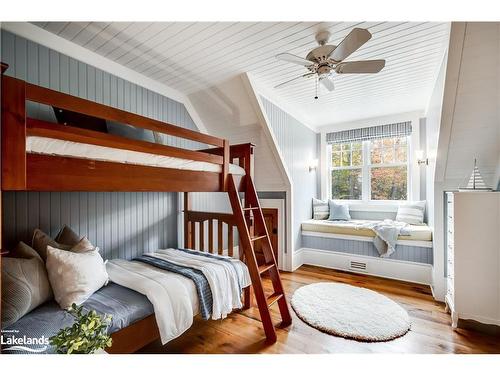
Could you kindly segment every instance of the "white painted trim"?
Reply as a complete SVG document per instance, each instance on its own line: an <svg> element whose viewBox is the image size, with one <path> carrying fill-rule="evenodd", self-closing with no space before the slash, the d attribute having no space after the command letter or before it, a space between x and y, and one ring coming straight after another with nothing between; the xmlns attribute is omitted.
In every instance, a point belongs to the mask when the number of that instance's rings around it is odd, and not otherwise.
<svg viewBox="0 0 500 375"><path fill-rule="evenodd" d="M284 270L291 271L293 266L293 258L294 254L293 241L293 185L292 180L283 158L273 131L259 95L255 88L249 75L245 73L241 77L244 86L247 91L250 100L263 130L264 135L269 145L273 155L276 161L284 182L285 182L286 200L286 253L283 259L282 266Z"/></svg>
<svg viewBox="0 0 500 375"><path fill-rule="evenodd" d="M293 260L292 265L292 272L295 271L300 267L305 264L303 260L303 254L305 250L306 249L302 248L294 252Z"/></svg>
<svg viewBox="0 0 500 375"><path fill-rule="evenodd" d="M369 242L373 242L374 237L351 235L333 233L329 233L310 231L301 231L302 235L305 236L325 238L330 238L350 240ZM409 240L399 240L395 243L398 245L413 246L427 248L433 248L433 241Z"/></svg>
<svg viewBox="0 0 500 375"><path fill-rule="evenodd" d="M186 95L182 101L181 101L184 105L186 110L197 127L200 132L202 133L209 134L209 133L205 125L188 96Z"/></svg>
<svg viewBox="0 0 500 375"><path fill-rule="evenodd" d="M328 151L326 141L326 134L333 131L338 131L350 129L354 129L406 121L411 121L412 127L412 132L408 148L408 162L410 174L408 184L409 200L416 201L420 200L421 193L420 190L420 169L413 154L420 148L420 120L424 115L423 111L413 111L378 117L361 119L350 122L326 125L319 128L321 134L320 157L321 172L320 179L321 195L322 199L327 199L329 195ZM379 202L363 200L358 203L367 205L378 204L394 205L398 203L392 202ZM366 186L363 186L364 191L367 191ZM401 201L403 203L408 201Z"/></svg>
<svg viewBox="0 0 500 375"><path fill-rule="evenodd" d="M95 67L116 76L133 83L183 104L201 133L208 133L204 124L188 97L179 91L161 83L113 61L79 45L32 24L27 22L2 22L1 27L2 29L37 43L58 52Z"/></svg>
<svg viewBox="0 0 500 375"><path fill-rule="evenodd" d="M257 92L263 96L269 101L286 112L299 121L304 125L316 133L319 133L318 127L313 126L310 119L306 113L297 110L297 108L290 105L281 100L279 96L274 92L270 89L265 86L255 79L251 73L246 73L252 83L252 85Z"/></svg>
<svg viewBox="0 0 500 375"><path fill-rule="evenodd" d="M294 262L294 270L304 264L317 266L370 275L427 285L431 285L432 273L432 266L426 264L388 259L357 255L348 254L316 249L307 248L303 248L296 252L296 262ZM367 272L360 272L349 268L349 263L352 261L362 262L367 264Z"/></svg>

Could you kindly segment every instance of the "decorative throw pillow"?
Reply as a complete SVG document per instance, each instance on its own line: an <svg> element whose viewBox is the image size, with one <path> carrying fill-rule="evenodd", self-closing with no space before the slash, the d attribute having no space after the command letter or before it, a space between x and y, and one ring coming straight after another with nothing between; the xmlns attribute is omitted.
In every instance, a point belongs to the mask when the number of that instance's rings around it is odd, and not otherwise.
<svg viewBox="0 0 500 375"><path fill-rule="evenodd" d="M329 203L330 210L330 214L328 220L333 221L346 221L351 220L350 214L349 212L349 208L347 204L338 204L336 203L332 200L330 200Z"/></svg>
<svg viewBox="0 0 500 375"><path fill-rule="evenodd" d="M87 238L88 237L84 237L76 243L69 251L77 253L82 253L95 250L99 251L99 248L94 246Z"/></svg>
<svg viewBox="0 0 500 375"><path fill-rule="evenodd" d="M404 222L409 224L418 225L423 225L424 215L425 211L426 201L419 201L406 203L399 205L396 217L396 221Z"/></svg>
<svg viewBox="0 0 500 375"><path fill-rule="evenodd" d="M65 225L59 232L55 238L55 241L60 244L72 246L76 245L81 239L81 236L77 233L72 230L69 226Z"/></svg>
<svg viewBox="0 0 500 375"><path fill-rule="evenodd" d="M2 326L6 327L12 324L37 307L47 301L52 299L53 295L49 282L46 269L43 261L36 251L21 241L13 252L14 257L2 257L1 278L2 285L1 298L2 307L1 316Z"/></svg>
<svg viewBox="0 0 500 375"><path fill-rule="evenodd" d="M48 235L39 229L35 229L33 236L32 243L32 247L40 256L45 263L47 259L47 246L51 245L50 246L64 250L70 250L72 246L68 245L61 244L54 240Z"/></svg>
<svg viewBox="0 0 500 375"><path fill-rule="evenodd" d="M318 220L324 220L328 219L329 215L329 206L328 201L324 201L314 198L312 199L313 215L313 219Z"/></svg>
<svg viewBox="0 0 500 375"><path fill-rule="evenodd" d="M75 302L78 306L85 301L95 292L103 286L107 284L109 278L105 267L105 263L99 253L98 249L81 253L77 253L69 251L60 250L49 245L47 248L47 259L46 264L49 280L53 290L55 299L62 309L67 309Z"/></svg>

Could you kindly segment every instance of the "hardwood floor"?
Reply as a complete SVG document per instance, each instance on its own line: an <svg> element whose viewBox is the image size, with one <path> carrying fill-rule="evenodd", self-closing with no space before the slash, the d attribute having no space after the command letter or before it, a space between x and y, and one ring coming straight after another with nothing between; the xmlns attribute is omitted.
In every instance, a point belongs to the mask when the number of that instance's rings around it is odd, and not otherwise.
<svg viewBox="0 0 500 375"><path fill-rule="evenodd" d="M371 289L392 298L407 310L412 320L412 328L405 336L391 341L379 343L364 343L332 336L321 332L307 325L292 312L293 322L291 326L277 329L278 342L269 346L263 341L264 333L260 321L257 307L233 314L221 321L205 321L196 317L194 324L185 334L162 347L158 341L142 349L140 353L321 353L496 353L500 353L500 337L461 328L454 331L450 326L450 316L444 312L444 304L434 301L429 287L415 284L309 266L303 266L294 272L281 274L285 289L289 301L295 290L304 285L317 282L340 282ZM273 308L273 318L277 323L279 315L276 304ZM270 289L269 281L265 279L265 286Z"/></svg>

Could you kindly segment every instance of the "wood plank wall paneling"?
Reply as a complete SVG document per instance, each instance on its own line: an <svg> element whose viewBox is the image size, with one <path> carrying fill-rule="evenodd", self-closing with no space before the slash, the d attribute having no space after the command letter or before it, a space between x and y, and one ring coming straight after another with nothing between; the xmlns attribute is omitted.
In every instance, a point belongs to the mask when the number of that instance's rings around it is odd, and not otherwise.
<svg viewBox="0 0 500 375"><path fill-rule="evenodd" d="M87 235L94 244L100 247L105 258L129 258L148 250L177 245L177 193L144 193L32 192L8 192L4 194L3 224L4 244L11 248L20 240L30 243L33 229L38 227L54 236L62 225L68 224L82 235ZM10 65L7 74L32 83L115 107L198 131L183 104L162 96L156 93L15 35L1 30L1 51L2 61ZM27 110L30 116L55 122L52 108L28 103ZM169 145L186 148L207 147L191 141L165 136L162 141ZM142 138L152 139L152 134L142 134Z"/></svg>
<svg viewBox="0 0 500 375"><path fill-rule="evenodd" d="M318 249L339 252L356 255L369 256L377 258L381 258L372 242L342 239L320 237L308 236L302 236L302 246L306 248ZM428 264L433 264L433 249L423 247L397 244L396 247L396 252L391 255L388 259L407 261Z"/></svg>
<svg viewBox="0 0 500 375"><path fill-rule="evenodd" d="M294 197L291 197L293 204L293 249L297 251L301 247L301 236L300 227L302 222L312 217L312 198L318 196L318 170L309 172L309 166L312 160L319 158L318 149L319 138L317 134L299 121L263 97L261 99L279 148L282 154L293 184Z"/></svg>
<svg viewBox="0 0 500 375"><path fill-rule="evenodd" d="M93 192L4 192L4 209L3 213L4 227L4 242L7 248L12 248L19 240L30 244L33 230L39 228L54 237L64 224L70 225L77 232L88 237L91 242L99 247L104 258L130 258L145 251L153 251L159 248L175 247L177 243L177 222L176 218L177 202L177 194L152 192L125 192L115 193Z"/></svg>

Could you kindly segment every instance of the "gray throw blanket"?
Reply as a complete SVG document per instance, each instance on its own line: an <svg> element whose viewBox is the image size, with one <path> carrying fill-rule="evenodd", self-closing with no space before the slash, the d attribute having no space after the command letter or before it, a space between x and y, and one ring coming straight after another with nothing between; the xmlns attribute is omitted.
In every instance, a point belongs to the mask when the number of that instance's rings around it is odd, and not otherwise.
<svg viewBox="0 0 500 375"><path fill-rule="evenodd" d="M192 268L175 264L153 256L146 255L142 255L131 260L148 264L158 268L184 276L188 278L194 282L199 300L200 312L203 319L206 320L210 319L213 307L213 296L206 276L199 270Z"/></svg>
<svg viewBox="0 0 500 375"><path fill-rule="evenodd" d="M374 245L379 253L381 257L388 257L395 252L396 243L398 239L399 235L409 235L409 224L387 219L383 221L372 223L361 224L358 228L365 228L373 230L376 235L373 241Z"/></svg>

